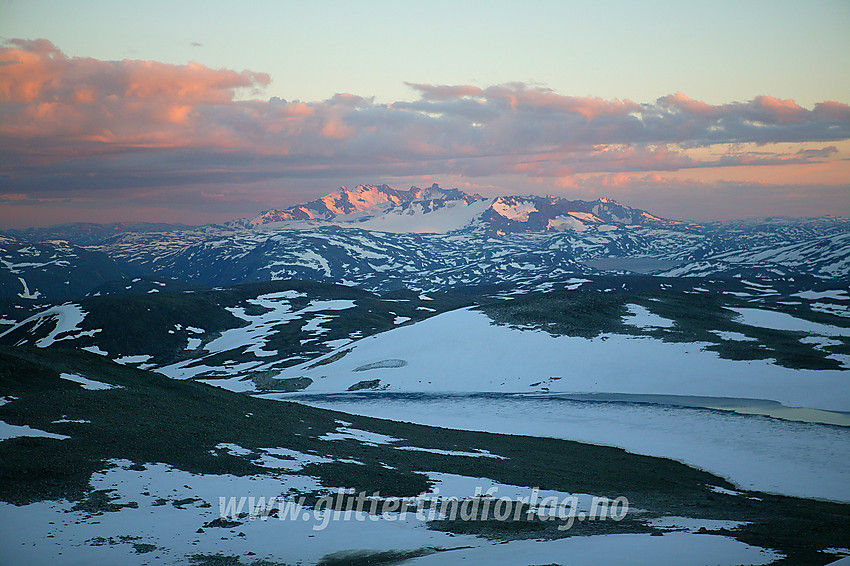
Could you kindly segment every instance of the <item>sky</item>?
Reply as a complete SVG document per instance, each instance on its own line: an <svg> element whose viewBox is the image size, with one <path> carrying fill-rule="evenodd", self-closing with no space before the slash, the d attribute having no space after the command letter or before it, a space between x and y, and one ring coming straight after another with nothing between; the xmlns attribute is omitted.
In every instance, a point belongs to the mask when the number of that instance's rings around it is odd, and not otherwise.
<svg viewBox="0 0 850 566"><path fill-rule="evenodd" d="M759 216L850 215L850 1L659 2L479 1L163 2L0 0L0 230L81 221L219 222L312 200L344 186L385 183L401 189L435 183L485 195L533 194L590 200L604 196L672 219L715 220Z"/></svg>

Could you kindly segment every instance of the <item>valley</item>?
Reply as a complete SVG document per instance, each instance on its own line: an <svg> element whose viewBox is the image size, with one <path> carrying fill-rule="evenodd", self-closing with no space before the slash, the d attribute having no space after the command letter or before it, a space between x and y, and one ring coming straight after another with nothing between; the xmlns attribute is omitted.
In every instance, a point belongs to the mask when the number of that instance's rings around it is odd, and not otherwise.
<svg viewBox="0 0 850 566"><path fill-rule="evenodd" d="M447 564L488 561L510 564L581 562L626 549L638 564L827 564L850 553L850 385L850 235L847 218L767 219L702 224L664 219L605 198L587 202L535 196L480 197L452 189L361 185L300 205L221 225L72 225L4 233L0 255L0 492L0 553L16 563L263 565L278 564ZM422 508L452 502L471 513L460 517ZM601 497L610 516L595 517Z"/></svg>

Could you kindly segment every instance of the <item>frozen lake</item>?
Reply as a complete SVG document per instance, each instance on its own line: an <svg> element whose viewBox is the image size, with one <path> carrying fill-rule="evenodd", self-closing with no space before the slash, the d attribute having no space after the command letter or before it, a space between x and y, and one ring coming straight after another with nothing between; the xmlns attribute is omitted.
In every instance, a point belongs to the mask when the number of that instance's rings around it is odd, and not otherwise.
<svg viewBox="0 0 850 566"><path fill-rule="evenodd" d="M699 397L688 397L676 404L637 398L620 395L602 398L557 395L392 393L372 392L316 395L268 394L262 397L297 401L313 406L373 417L458 429L510 434L551 437L621 447L633 453L672 458L726 478L741 488L793 496L850 501L850 427L784 420L756 414L744 414L698 406ZM716 398L703 398L706 407L719 402ZM726 400L729 405L745 400Z"/></svg>

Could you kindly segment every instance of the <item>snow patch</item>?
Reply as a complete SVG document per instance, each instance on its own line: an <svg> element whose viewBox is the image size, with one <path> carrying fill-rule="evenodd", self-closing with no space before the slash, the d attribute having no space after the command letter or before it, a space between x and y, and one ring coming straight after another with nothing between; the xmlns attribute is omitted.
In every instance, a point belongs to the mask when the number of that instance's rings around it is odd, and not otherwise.
<svg viewBox="0 0 850 566"><path fill-rule="evenodd" d="M23 326L34 322L33 331L50 322L55 323L55 327L44 337L35 342L36 346L43 348L49 347L57 341L77 339L84 336L92 336L102 330L98 329L84 331L77 326L85 319L86 314L79 304L67 303L62 305L51 307L39 313L28 318L2 333L1 337Z"/></svg>
<svg viewBox="0 0 850 566"><path fill-rule="evenodd" d="M114 359L115 362L121 364L125 365L132 364L140 364L148 361L153 357L150 355L130 355L128 356L122 356Z"/></svg>
<svg viewBox="0 0 850 566"><path fill-rule="evenodd" d="M103 356L108 356L109 354L98 346L94 345L95 346L90 346L82 347L79 349L83 350L96 354Z"/></svg>
<svg viewBox="0 0 850 566"><path fill-rule="evenodd" d="M675 325L674 321L662 317L650 311L646 308L640 305L632 304L628 304L627 308L631 314L623 318L624 323L643 329L656 328L670 328Z"/></svg>
<svg viewBox="0 0 850 566"><path fill-rule="evenodd" d="M17 294L18 297L24 299L37 299L42 296L41 292L37 290L33 293L31 293L28 286L26 281L22 277L18 277L19 282L23 285L23 289L22 293Z"/></svg>
<svg viewBox="0 0 850 566"><path fill-rule="evenodd" d="M64 373L60 374L60 378L80 384L85 390L106 390L123 388L122 386L106 383L89 379L76 374Z"/></svg>
<svg viewBox="0 0 850 566"><path fill-rule="evenodd" d="M319 440L329 441L346 440L350 439L355 440L367 446L373 446L381 444L388 444L401 441L401 439L382 434L343 426L344 427L337 428L335 432L329 432L319 437Z"/></svg>
<svg viewBox="0 0 850 566"><path fill-rule="evenodd" d="M723 340L734 341L757 341L757 339L746 335L740 332L730 331L710 330L709 332L715 334Z"/></svg>
<svg viewBox="0 0 850 566"><path fill-rule="evenodd" d="M836 300L850 300L850 297L847 290L841 289L843 290L812 291L807 291L799 292L793 295L801 298L813 300L828 298Z"/></svg>
<svg viewBox="0 0 850 566"><path fill-rule="evenodd" d="M510 205L506 203L503 199L499 198L494 201L491 207L495 212L508 219L519 222L527 222L530 214L538 211L533 201L517 200L516 204Z"/></svg>
<svg viewBox="0 0 850 566"><path fill-rule="evenodd" d="M548 221L547 228L550 230L562 232L567 230L580 231L588 230L588 226L583 223L580 219L574 217L574 215L559 215Z"/></svg>
<svg viewBox="0 0 850 566"><path fill-rule="evenodd" d="M474 452L465 451L449 450L431 448L427 448L408 446L399 446L395 448L400 450L425 452L452 456L475 457L479 458L482 457L498 459L509 459L503 456L491 453L486 450L478 450Z"/></svg>
<svg viewBox="0 0 850 566"><path fill-rule="evenodd" d="M748 523L743 521L725 520L716 520L686 517L668 516L649 520L648 525L666 530L685 530L693 534L701 529L713 531L723 529L730 530L734 530Z"/></svg>
<svg viewBox="0 0 850 566"><path fill-rule="evenodd" d="M0 420L0 441L6 440L19 437L42 437L63 440L72 438L70 436L58 434L32 428L26 425L13 425Z"/></svg>
<svg viewBox="0 0 850 566"><path fill-rule="evenodd" d="M735 308L727 307L738 315L737 322L750 326L770 329L812 333L827 336L850 336L850 328L841 327L808 321L785 313L755 308Z"/></svg>

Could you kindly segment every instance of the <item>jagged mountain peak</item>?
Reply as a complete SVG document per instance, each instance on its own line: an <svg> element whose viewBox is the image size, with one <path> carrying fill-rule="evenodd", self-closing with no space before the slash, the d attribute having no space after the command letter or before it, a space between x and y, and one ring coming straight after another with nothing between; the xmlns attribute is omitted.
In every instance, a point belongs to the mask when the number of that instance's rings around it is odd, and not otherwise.
<svg viewBox="0 0 850 566"><path fill-rule="evenodd" d="M509 195L487 198L477 193L470 195L457 188L445 189L434 183L428 188L412 186L406 190L393 188L388 185L361 184L351 188L345 186L316 200L282 209L266 211L249 220L236 222L243 227L279 227L300 228L331 224L393 232L449 232L464 229L475 229L497 234L520 232L538 232L571 230L582 231L592 228L607 229L619 226L647 225L658 226L674 224L645 211L624 205L609 197L602 197L593 201L571 200L559 196Z"/></svg>
<svg viewBox="0 0 850 566"><path fill-rule="evenodd" d="M648 225L655 226L671 225L676 222L660 218L646 211L624 205L611 198L603 197L592 201L574 200L548 195L544 197L529 195L527 196L504 196L496 198L490 208L483 216L490 232L501 234L515 232L558 231L570 230L581 231L591 228L608 229L620 226Z"/></svg>
<svg viewBox="0 0 850 566"><path fill-rule="evenodd" d="M267 210L250 219L236 222L237 225L252 227L284 222L296 227L326 223L341 224L356 223L362 227L363 223L382 215L404 215L408 217L421 216L438 211L452 211L452 223L440 222L435 227L424 231L438 231L456 229L457 222L465 224L482 211L477 209L466 215L459 213L474 203L488 200L479 194L469 195L457 188L445 189L435 183L426 188L412 186L407 190L395 189L385 184L378 185L362 184L349 188L345 186L316 200L282 209ZM399 231L380 223L375 229L387 229L391 231ZM410 231L420 231L414 223L407 226Z"/></svg>
<svg viewBox="0 0 850 566"><path fill-rule="evenodd" d="M386 185L375 186L361 184L350 190L343 185L338 192L329 194L307 205L322 203L321 205L313 207L326 216L330 213L334 215L341 214L345 215L363 211L387 203L395 205L399 204L402 198L398 191ZM322 204L325 210L321 210Z"/></svg>

